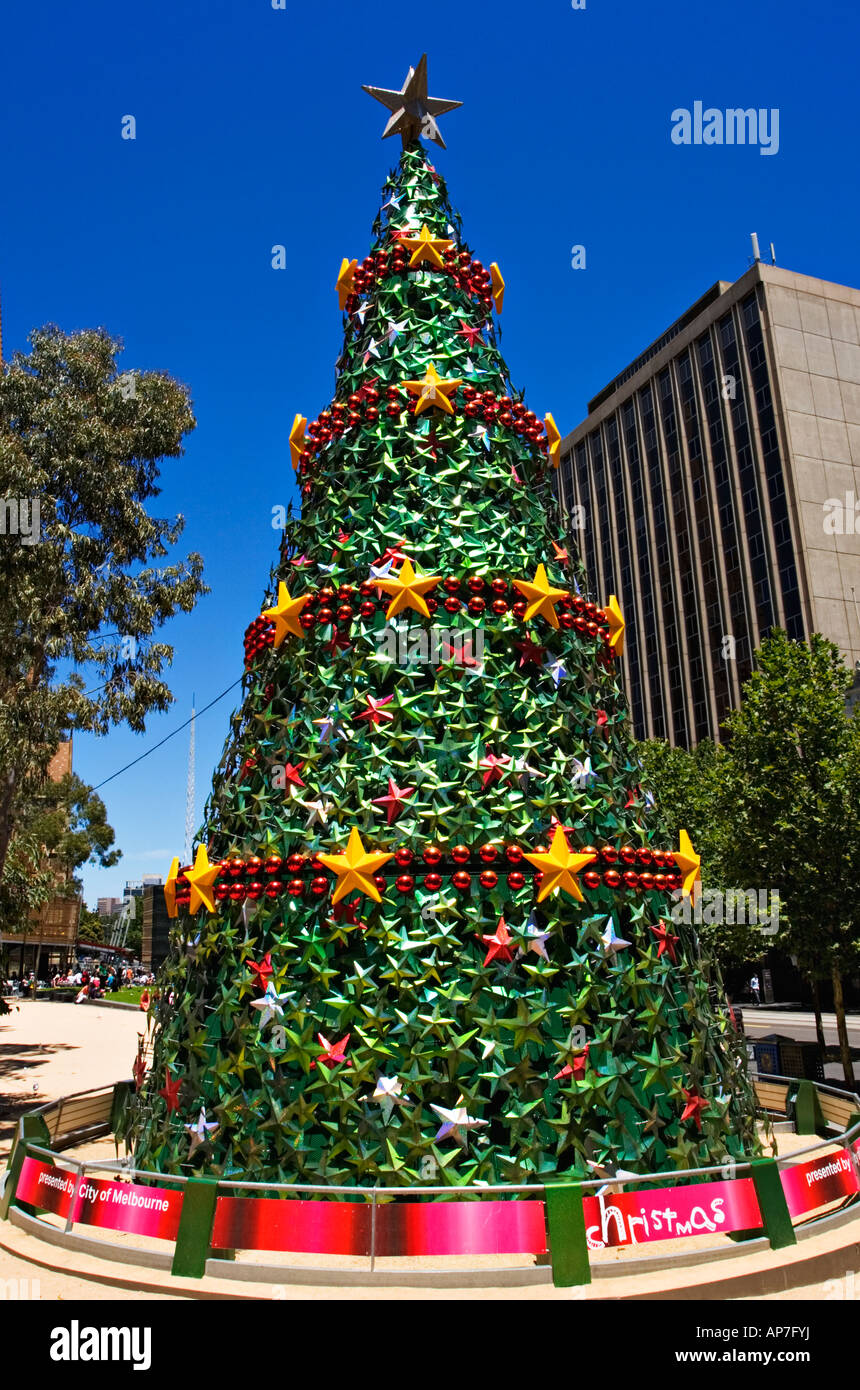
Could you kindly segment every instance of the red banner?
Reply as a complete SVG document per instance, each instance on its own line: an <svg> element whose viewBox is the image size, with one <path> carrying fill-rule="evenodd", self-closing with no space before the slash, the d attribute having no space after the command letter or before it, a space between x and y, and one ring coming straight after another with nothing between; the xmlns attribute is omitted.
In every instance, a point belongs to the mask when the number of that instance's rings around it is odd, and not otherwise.
<svg viewBox="0 0 860 1390"><path fill-rule="evenodd" d="M72 1213L74 1222L103 1228L128 1231L168 1240L176 1239L182 1202L181 1191L75 1175L69 1171L53 1167L28 1157L22 1166L16 1190L17 1199L66 1218Z"/></svg>
<svg viewBox="0 0 860 1390"><path fill-rule="evenodd" d="M781 1179L789 1211L793 1218L860 1191L860 1181L856 1165L860 1160L860 1146L854 1144L855 1158L846 1148L810 1161L782 1169Z"/></svg>
<svg viewBox="0 0 860 1390"><path fill-rule="evenodd" d="M325 1200L218 1197L211 1245L217 1249L267 1250L348 1255L370 1255L371 1208L368 1204Z"/></svg>
<svg viewBox="0 0 860 1390"><path fill-rule="evenodd" d="M740 1178L685 1187L670 1187L584 1197L584 1207L588 1249L599 1249L709 1234L761 1229L763 1225L752 1178Z"/></svg>

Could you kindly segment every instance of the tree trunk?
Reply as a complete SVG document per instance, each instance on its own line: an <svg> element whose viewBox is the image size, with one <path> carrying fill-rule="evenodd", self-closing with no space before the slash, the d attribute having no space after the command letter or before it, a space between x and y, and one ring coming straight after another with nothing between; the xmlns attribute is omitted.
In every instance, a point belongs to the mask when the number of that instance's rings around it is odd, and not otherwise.
<svg viewBox="0 0 860 1390"><path fill-rule="evenodd" d="M820 983L817 977L810 976L809 981L811 986L817 1042L821 1050L822 1061L826 1054L826 1043L822 1020L820 997Z"/></svg>
<svg viewBox="0 0 860 1390"><path fill-rule="evenodd" d="M840 1051L844 1074L846 1084L853 1089L855 1084L845 1013L842 984L842 978L838 966L834 965L832 971L834 995L834 1005L836 1014Z"/></svg>
<svg viewBox="0 0 860 1390"><path fill-rule="evenodd" d="M3 791L0 795L0 878L2 875L14 825L14 804L17 780L16 769L10 768L4 779Z"/></svg>

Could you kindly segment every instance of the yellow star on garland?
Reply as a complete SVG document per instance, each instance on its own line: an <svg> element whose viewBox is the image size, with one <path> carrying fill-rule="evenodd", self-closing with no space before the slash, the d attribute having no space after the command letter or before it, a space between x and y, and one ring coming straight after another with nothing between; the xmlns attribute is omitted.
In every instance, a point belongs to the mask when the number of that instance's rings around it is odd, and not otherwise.
<svg viewBox="0 0 860 1390"><path fill-rule="evenodd" d="M199 844L193 868L186 870L185 876L191 887L189 910L191 914L195 913L201 906L205 906L208 912L215 913L214 895L211 890L221 871L220 864L211 865L208 858L208 852L205 846Z"/></svg>
<svg viewBox="0 0 860 1390"><path fill-rule="evenodd" d="M376 580L376 587L393 596L392 601L387 608L386 620L409 607L429 619L430 611L422 595L438 585L442 576L416 576L411 560L406 558L396 578Z"/></svg>
<svg viewBox="0 0 860 1390"><path fill-rule="evenodd" d="M304 635L298 621L298 616L309 600L310 594L292 599L285 583L281 581L279 585L277 606L264 611L262 616L275 622L274 648L278 648L289 633L298 636Z"/></svg>
<svg viewBox="0 0 860 1390"><path fill-rule="evenodd" d="M379 903L383 900L373 880L373 875L394 856L390 853L370 853L366 851L357 828L352 828L346 851L339 854L318 854L319 861L339 878L331 901L336 904L355 889Z"/></svg>
<svg viewBox="0 0 860 1390"><path fill-rule="evenodd" d="M306 448L305 429L308 419L297 413L289 436L291 459L294 469L297 469L300 458Z"/></svg>
<svg viewBox="0 0 860 1390"><path fill-rule="evenodd" d="M419 235L404 236L400 237L400 243L412 252L409 264L411 269L426 261L440 269L445 269L445 264L440 251L449 250L454 244L450 239L433 237L429 229L425 223Z"/></svg>
<svg viewBox="0 0 860 1390"><path fill-rule="evenodd" d="M694 885L701 877L700 871L701 857L697 855L692 845L689 835L685 829L681 829L679 833L679 851L673 853L673 857L682 874L682 892L684 896L693 894Z"/></svg>
<svg viewBox="0 0 860 1390"><path fill-rule="evenodd" d="M621 612L617 598L613 593L604 608L604 613L610 632L609 645L618 657L622 655L624 646L624 636L626 625Z"/></svg>
<svg viewBox="0 0 860 1390"><path fill-rule="evenodd" d="M506 285L497 262L490 265L491 285L495 309L497 314L502 313Z"/></svg>
<svg viewBox="0 0 860 1390"><path fill-rule="evenodd" d="M548 412L545 418L545 428L547 437L549 458L554 468L558 469L560 462L560 453L561 435L551 413Z"/></svg>
<svg viewBox="0 0 860 1390"><path fill-rule="evenodd" d="M178 857L173 857L164 887L164 895L168 916L173 919L178 915L175 901L176 895L176 881L180 866Z"/></svg>
<svg viewBox="0 0 860 1390"><path fill-rule="evenodd" d="M410 394L419 396L414 409L415 416L420 415L432 406L437 406L448 414L454 414L454 409L449 398L462 383L462 379L442 379L432 363L428 366L424 379L405 381L401 383Z"/></svg>
<svg viewBox="0 0 860 1390"><path fill-rule="evenodd" d="M569 591L552 587L548 582L545 566L541 563L537 568L533 582L514 580L514 585L529 601L525 616L525 621L530 621L539 613L554 628L558 628L559 624L554 605L562 598L567 597Z"/></svg>
<svg viewBox="0 0 860 1390"><path fill-rule="evenodd" d="M343 258L336 283L336 289L339 299L339 306L341 310L345 309L347 301L351 295L355 291L354 274L358 264L356 259L351 260Z"/></svg>
<svg viewBox="0 0 860 1390"><path fill-rule="evenodd" d="M537 898L539 904L550 894L560 888L578 901L585 901L574 876L596 858L595 854L574 853L570 849L562 828L557 826L549 851L523 855L525 859L542 873L543 879Z"/></svg>

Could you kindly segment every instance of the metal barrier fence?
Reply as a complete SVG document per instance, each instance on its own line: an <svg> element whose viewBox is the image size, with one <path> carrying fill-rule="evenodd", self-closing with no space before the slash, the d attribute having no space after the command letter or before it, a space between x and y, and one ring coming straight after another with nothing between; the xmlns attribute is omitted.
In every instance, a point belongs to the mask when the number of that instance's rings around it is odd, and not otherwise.
<svg viewBox="0 0 860 1390"><path fill-rule="evenodd" d="M673 1184L672 1201L713 1191L737 1196L742 1187L749 1205L738 1207L740 1225L723 1229L738 1246L779 1248L796 1242L796 1226L809 1224L802 1209L789 1210L784 1173L793 1168L811 1184L821 1179L817 1200L839 1179L841 1191L818 1202L831 1210L811 1220L817 1226L834 1215L833 1204L854 1205L860 1197L860 1096L819 1082L770 1075L754 1082L761 1111L783 1119L799 1134L837 1130L793 1154L666 1172L526 1183L374 1187L262 1182L241 1178L213 1179L135 1169L132 1160L79 1159L63 1152L66 1147L119 1131L123 1109L134 1083L84 1092L39 1107L21 1118L0 1201L0 1217L10 1216L44 1238L61 1243L73 1236L77 1246L111 1259L129 1259L129 1246L75 1233L75 1225L103 1224L82 1213L81 1192L110 1198L116 1183L93 1176L104 1173L141 1186L133 1192L173 1194L175 1231L173 1258L159 1250L134 1250L134 1261L171 1269L173 1273L197 1278L212 1270L238 1278L308 1275L307 1266L234 1264L235 1249L262 1249L297 1254L364 1254L370 1259L367 1271L350 1270L347 1283L374 1281L380 1255L425 1253L391 1248L392 1209L407 1209L403 1224L421 1225L420 1214L454 1208L475 1210L475 1200L493 1203L484 1227L507 1223L523 1245L503 1246L495 1252L475 1238L475 1221L455 1212L453 1228L462 1232L459 1247L425 1252L466 1255L491 1253L536 1255L538 1266L506 1266L495 1274L521 1276L526 1272L563 1286L590 1282L593 1271L589 1252L620 1242L596 1242L587 1233L585 1209L600 1215L604 1235L609 1221L624 1230L623 1202L631 1190L642 1201L654 1185ZM244 1227L228 1213L244 1212L250 1203L257 1209L249 1216L270 1223L272 1206L290 1219L312 1204L315 1230L347 1212L370 1213L366 1224L356 1217L361 1233L354 1250L235 1241L234 1247L217 1247L213 1239L220 1229L242 1236ZM67 1206L34 1206L17 1193L26 1161L59 1170L49 1181L68 1196ZM681 1238L672 1253L626 1260L613 1271L650 1269L736 1253L721 1246L685 1253ZM313 1269L314 1282L344 1282L344 1269L330 1264ZM63 1230L38 1216L40 1210L66 1216ZM742 1213L753 1209L759 1219L744 1230ZM461 1270L448 1283L479 1273ZM229 1217L218 1226L217 1204ZM380 1242L380 1220L389 1219ZM324 1197L352 1200L320 1203ZM799 1163L815 1154L821 1161ZM408 1282L439 1282L429 1277ZM118 1196L134 1195L126 1188Z"/></svg>

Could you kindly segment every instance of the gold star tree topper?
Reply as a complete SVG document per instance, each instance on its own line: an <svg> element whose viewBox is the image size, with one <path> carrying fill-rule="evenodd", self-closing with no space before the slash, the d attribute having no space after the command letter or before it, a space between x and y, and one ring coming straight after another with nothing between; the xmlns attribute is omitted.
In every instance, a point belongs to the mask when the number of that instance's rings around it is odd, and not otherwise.
<svg viewBox="0 0 860 1390"><path fill-rule="evenodd" d="M386 612L386 620L407 608L413 609L429 619L430 611L423 595L440 583L441 576L416 576L410 559L406 558L397 576L389 579L380 579L376 581L378 588L393 596Z"/></svg>
<svg viewBox="0 0 860 1390"><path fill-rule="evenodd" d="M279 584L278 599L275 607L265 610L262 616L275 622L274 648L278 648L289 633L301 637L302 629L298 620L300 614L311 595L305 595L292 599L285 584L282 580Z"/></svg>
<svg viewBox="0 0 860 1390"><path fill-rule="evenodd" d="M529 600L525 615L525 621L531 621L533 617L539 614L556 629L560 626L555 610L555 605L560 599L568 596L568 590L554 588L549 584L544 564L539 564L533 581L514 580L514 586Z"/></svg>
<svg viewBox="0 0 860 1390"><path fill-rule="evenodd" d="M401 382L409 394L418 396L414 410L414 415L419 416L432 406L436 406L449 414L454 414L454 408L449 398L462 383L462 379L442 379L437 372L435 365L430 363L423 379Z"/></svg>
<svg viewBox="0 0 860 1390"><path fill-rule="evenodd" d="M429 97L427 83L427 57L425 53L416 68L410 67L403 88L399 91L363 85L363 90L385 106L392 114L387 124L382 139L400 133L404 148L411 142L419 138L428 139L445 149L445 143L439 131L435 118L461 106L462 102Z"/></svg>
<svg viewBox="0 0 860 1390"><path fill-rule="evenodd" d="M197 849L194 866L185 871L185 876L191 887L189 910L192 915L203 905L209 913L215 913L215 902L212 888L221 871L220 864L210 864L206 847L200 844Z"/></svg>
<svg viewBox="0 0 860 1390"><path fill-rule="evenodd" d="M372 876L394 856L390 853L370 853L366 851L357 828L353 828L345 852L338 854L318 854L319 861L339 879L331 901L335 904L353 891L358 891L378 903L383 901Z"/></svg>
<svg viewBox="0 0 860 1390"><path fill-rule="evenodd" d="M594 855L571 852L563 829L559 825L555 831L549 851L523 855L525 859L541 872L542 880L537 899L538 904L557 889L561 889L581 903L584 899L575 876L598 856Z"/></svg>
<svg viewBox="0 0 860 1390"><path fill-rule="evenodd" d="M618 656L622 656L624 644L624 636L626 625L622 615L617 597L613 593L604 608L604 613L610 633L609 646Z"/></svg>
<svg viewBox="0 0 860 1390"><path fill-rule="evenodd" d="M445 263L441 253L451 248L454 243L450 239L434 237L425 223L419 234L401 235L400 243L412 252L409 263L412 268L416 267L426 261L440 269L444 269Z"/></svg>

